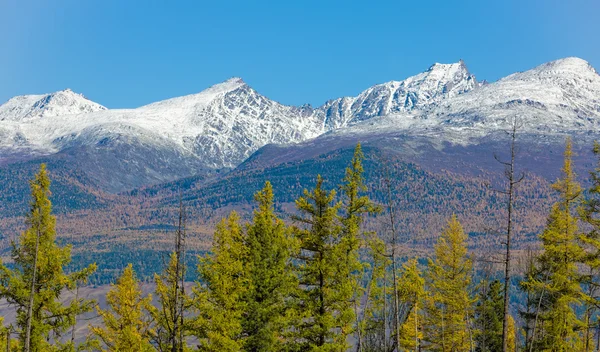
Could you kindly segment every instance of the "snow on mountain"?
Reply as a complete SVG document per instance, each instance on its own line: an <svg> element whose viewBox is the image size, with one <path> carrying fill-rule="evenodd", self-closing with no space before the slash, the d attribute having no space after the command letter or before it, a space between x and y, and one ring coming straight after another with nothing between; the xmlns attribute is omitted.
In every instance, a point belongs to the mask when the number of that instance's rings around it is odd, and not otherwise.
<svg viewBox="0 0 600 352"><path fill-rule="evenodd" d="M0 122L0 148L19 148L51 153L70 147L82 145L92 146L108 139L131 135L138 141L159 148L180 148L179 152L196 156L203 166L212 168L231 167L237 165L257 149L268 143L292 143L318 136L322 131L322 124L314 115L313 108L284 106L259 94L240 79L234 78L196 94L162 101L134 109L85 111L99 105L94 103L78 106L68 103L67 97L82 97L70 91L65 91L39 97L28 96L14 98L0 107L0 111L5 112ZM83 109L86 113L72 114L72 112ZM53 114L52 118L32 119L28 117L49 117ZM58 107L62 107L65 113L59 114Z"/></svg>
<svg viewBox="0 0 600 352"><path fill-rule="evenodd" d="M356 96L330 100L319 108L286 106L262 96L239 78L233 78L196 94L170 99L133 109L109 110L69 90L46 95L14 97L0 107L0 153L7 155L50 154L76 147L101 148L131 141L141 146L136 156L156 149L155 160L174 154L193 169L194 162L202 168L235 167L262 146L272 143L285 144L301 142L327 133L327 139L357 134L400 133L435 137L437 141L470 141L507 127L515 116L520 119L527 133L561 133L571 131L597 131L600 126L600 76L586 61L575 58L567 58L545 64L528 71L511 75L496 82L480 84L461 61L453 64L434 64L427 71L401 81L393 81L373 86Z"/></svg>
<svg viewBox="0 0 600 352"><path fill-rule="evenodd" d="M578 58L566 58L541 65L525 72L512 74L496 82L488 83L421 108L387 115L367 120L348 128L333 132L340 135L367 134L402 132L415 135L433 136L440 141L444 140L457 143L470 143L494 132L509 129L515 117L519 122L521 133L536 134L600 133L600 76L588 62Z"/></svg>
<svg viewBox="0 0 600 352"><path fill-rule="evenodd" d="M527 131L556 132L597 130L600 125L600 76L588 62L578 58L567 58L544 64L525 72L513 74L493 83L481 87L471 92L443 102L423 115L436 118L444 125L473 127L491 129L506 128L516 116Z"/></svg>
<svg viewBox="0 0 600 352"><path fill-rule="evenodd" d="M259 94L239 78L233 78L225 82L214 86L198 94L166 100L136 109L133 114L139 123L163 134L176 141L183 147L200 156L211 167L235 166L259 148L268 143L293 143L318 136L322 132L322 125L315 117L312 109L308 107L296 107L282 105Z"/></svg>
<svg viewBox="0 0 600 352"><path fill-rule="evenodd" d="M27 95L14 97L0 106L0 121L20 121L33 118L80 114L106 110L105 107L89 100L82 95L75 93L69 89L53 93L41 95Z"/></svg>
<svg viewBox="0 0 600 352"><path fill-rule="evenodd" d="M345 97L328 101L319 109L324 113L326 126L332 129L343 127L375 117L410 111L418 109L425 109L442 101L470 91L479 86L475 77L470 73L462 60L457 63L449 64L434 64L425 72L408 78L402 81L392 81L374 86L362 92L356 97Z"/></svg>

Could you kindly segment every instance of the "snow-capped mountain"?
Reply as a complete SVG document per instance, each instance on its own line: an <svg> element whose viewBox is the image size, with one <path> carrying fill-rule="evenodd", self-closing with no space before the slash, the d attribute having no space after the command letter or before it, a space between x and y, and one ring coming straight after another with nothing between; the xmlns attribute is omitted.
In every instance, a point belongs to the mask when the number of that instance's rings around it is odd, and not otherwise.
<svg viewBox="0 0 600 352"><path fill-rule="evenodd" d="M196 94L162 101L135 109L108 110L93 102L81 103L83 97L68 90L42 96L30 96L16 97L0 106L0 146L7 148L14 147L35 150L41 153L53 153L77 145L92 145L120 135L131 135L148 144L153 144L159 147L179 148L182 152L197 156L204 166L216 168L235 166L258 148L268 143L293 143L317 136L322 132L322 126L313 115L313 109L285 106L263 97L238 78L234 78ZM42 119L32 119L32 117L46 117ZM65 112L59 114L59 107Z"/></svg>
<svg viewBox="0 0 600 352"><path fill-rule="evenodd" d="M439 141L445 140L452 142L467 143L475 141L489 134L510 128L513 119L517 118L521 133L552 135L558 134L581 133L595 134L600 133L600 76L590 64L580 58L566 58L544 64L525 72L512 74L496 82L480 85L468 91L418 109L391 114L367 120L345 129L340 129L334 133L346 135L368 135L400 131L411 134L433 136Z"/></svg>
<svg viewBox="0 0 600 352"><path fill-rule="evenodd" d="M434 137L435 142L473 143L490 134L508 127L514 117L518 117L525 132L541 134L580 132L595 133L600 125L600 76L586 61L576 58L568 58L544 64L528 71L511 75L496 82L480 84L462 61L451 64L434 64L427 71L401 81L392 81L371 87L356 96L334 99L315 109L309 106L298 107L282 105L261 95L239 78L233 78L196 94L170 99L133 109L108 109L69 90L43 95L16 96L0 106L0 164L41 156L68 155L70 160L81 159L102 178L103 169L114 178L113 165L126 174L127 179L111 181L110 189L116 191L190 175L204 170L236 167L265 144L291 144L309 140L325 134L315 146L330 141L333 146L336 138L364 139L369 136L392 133L415 136Z"/></svg>
<svg viewBox="0 0 600 352"><path fill-rule="evenodd" d="M33 118L50 117L88 113L106 110L105 107L89 100L82 95L76 93L69 89L53 93L41 95L27 95L14 97L0 106L0 121L21 121Z"/></svg>
<svg viewBox="0 0 600 352"><path fill-rule="evenodd" d="M234 167L259 148L268 143L294 143L318 136L323 132L321 123L315 118L313 108L286 106L262 96L239 78L233 78L225 82L214 86L198 94L163 101L136 109L134 114L145 123L149 120L153 121L153 130L160 130L187 150L199 156L211 167ZM168 126L164 125L164 117L168 117Z"/></svg>
<svg viewBox="0 0 600 352"><path fill-rule="evenodd" d="M408 78L402 81L392 81L374 86L364 91L357 96L340 98L328 101L319 109L325 114L325 125L332 129L343 127L375 117L416 110L426 109L445 100L470 91L479 86L475 77L470 73L462 60L457 63L449 64L434 64L425 72Z"/></svg>
<svg viewBox="0 0 600 352"><path fill-rule="evenodd" d="M578 58L567 58L544 64L526 72L513 74L493 83L484 86L474 91L439 104L429 114L442 119L444 125L483 127L490 130L507 126L513 117L518 117L526 130L531 131L549 132L597 130L600 125L600 76L588 62Z"/></svg>

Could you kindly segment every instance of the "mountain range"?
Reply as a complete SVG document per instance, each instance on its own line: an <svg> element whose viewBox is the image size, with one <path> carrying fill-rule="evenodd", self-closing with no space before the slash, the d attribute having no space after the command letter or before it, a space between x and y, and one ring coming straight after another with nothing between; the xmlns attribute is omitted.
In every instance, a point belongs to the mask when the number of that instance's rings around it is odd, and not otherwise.
<svg viewBox="0 0 600 352"><path fill-rule="evenodd" d="M69 89L55 93L14 97L0 106L0 256L6 256L11 241L23 227L22 215L28 210L28 183L41 162L47 163L52 179L52 198L60 233L77 248L74 264L113 258L115 267L171 244L161 231L171 229L181 199L189 211L190 240L194 251L206 249L214 223L230 209L249 215L254 194L268 179L273 183L279 212L286 214L293 212L295 199L313 185L317 173L325 177L327 187L337 186L357 142L362 143L367 157L365 167L370 194L377 202L386 203L385 192L380 189L388 167L394 182L394 199L400 209L401 229L414 248L430 246L433 237L448 216L456 213L472 235L473 247L480 248L496 242L493 236L482 236L492 224L502 219L504 201L491 189L502 185L504 170L494 157L505 158L508 147L507 132L516 121L518 128L518 170L527 172L517 212L522 221L516 241L517 246L529 243L543 225L552 196L549 185L559 175L565 136L574 136L576 170L582 182L597 161L591 152L592 141L600 136L600 76L590 64L580 58L564 58L492 82L478 81L462 61L451 64L434 64L424 72L405 79L374 85L355 96L332 99L318 107L282 105L260 94L239 78L233 78L195 94L166 100L133 109L109 109ZM151 277L153 265L146 273Z"/></svg>
<svg viewBox="0 0 600 352"><path fill-rule="evenodd" d="M99 187L110 192L118 192L216 170L234 168L266 144L293 144L314 139L394 133L431 137L436 143L471 144L490 134L508 128L514 116L519 118L523 132L550 135L570 133L593 133L600 125L600 76L586 61L576 58L567 58L544 64L526 72L516 73L489 84L480 84L462 61L452 64L434 64L427 71L401 81L392 81L370 87L356 96L333 99L319 107L282 105L260 94L239 78L233 78L195 94L166 100L133 109L108 109L68 89L51 94L16 96L0 106L0 163L7 164L35 158L65 156L92 172ZM117 169L123 177L113 175ZM112 175L106 178L104 169Z"/></svg>

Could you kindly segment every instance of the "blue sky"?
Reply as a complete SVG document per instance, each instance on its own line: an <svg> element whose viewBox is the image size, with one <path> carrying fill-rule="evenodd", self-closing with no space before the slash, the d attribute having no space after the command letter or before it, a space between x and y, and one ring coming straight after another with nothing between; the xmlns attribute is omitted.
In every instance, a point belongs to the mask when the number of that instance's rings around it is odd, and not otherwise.
<svg viewBox="0 0 600 352"><path fill-rule="evenodd" d="M286 104L321 104L328 99L340 96L355 95L371 85L391 80L400 80L425 70L434 62L450 63L463 59L478 79L494 80L511 73L528 69L544 62L568 56L582 57L600 71L600 1L595 0L401 1L234 1L26 0L0 0L0 104L15 95L52 92L68 87L109 108L135 107L171 97L194 93L234 76L240 76L263 95Z"/></svg>

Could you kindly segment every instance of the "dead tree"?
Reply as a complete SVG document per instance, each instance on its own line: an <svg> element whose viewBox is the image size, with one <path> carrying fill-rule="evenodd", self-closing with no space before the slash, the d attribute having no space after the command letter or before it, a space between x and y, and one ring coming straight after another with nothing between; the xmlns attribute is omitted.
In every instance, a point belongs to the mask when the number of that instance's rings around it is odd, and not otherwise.
<svg viewBox="0 0 600 352"><path fill-rule="evenodd" d="M505 176L507 180L506 190L499 191L507 196L507 215L506 234L504 266L505 275L504 276L504 297L503 320L503 329L502 333L503 347L503 352L508 352L508 331L509 309L511 270L511 242L513 235L514 209L515 191L516 187L525 177L524 172L517 176L515 174L516 139L518 128L518 123L516 117L513 121L511 132L509 132L510 140L510 161L502 161L498 156L494 155L495 159L505 167Z"/></svg>

